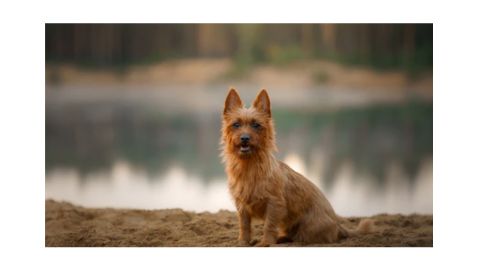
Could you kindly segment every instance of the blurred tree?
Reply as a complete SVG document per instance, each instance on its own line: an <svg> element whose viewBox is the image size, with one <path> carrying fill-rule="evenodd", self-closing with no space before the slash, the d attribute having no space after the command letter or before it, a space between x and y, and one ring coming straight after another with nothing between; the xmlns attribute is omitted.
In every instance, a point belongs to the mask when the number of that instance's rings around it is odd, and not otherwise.
<svg viewBox="0 0 480 280"><path fill-rule="evenodd" d="M332 24L322 24L320 26L322 33L322 40L325 51L331 53L336 52L336 25Z"/></svg>
<svg viewBox="0 0 480 280"><path fill-rule="evenodd" d="M340 60L342 62L367 64L376 67L431 68L433 61L433 24L248 24L46 24L46 62L62 61L101 66L129 65L133 63L152 62L170 58L196 56L203 57L234 57L237 63L245 65L261 62L289 61L300 59L320 57Z"/></svg>
<svg viewBox="0 0 480 280"><path fill-rule="evenodd" d="M314 35L315 37L314 30L314 25L310 24L305 24L301 25L301 31L302 49L307 55L308 56L312 54L313 54L314 48Z"/></svg>

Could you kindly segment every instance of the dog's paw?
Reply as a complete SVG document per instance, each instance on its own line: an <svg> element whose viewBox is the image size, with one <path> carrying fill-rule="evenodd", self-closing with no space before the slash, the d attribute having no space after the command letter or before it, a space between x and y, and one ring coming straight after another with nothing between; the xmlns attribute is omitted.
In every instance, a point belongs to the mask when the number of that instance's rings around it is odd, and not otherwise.
<svg viewBox="0 0 480 280"><path fill-rule="evenodd" d="M271 244L269 242L261 241L257 243L256 242L255 247L269 247Z"/></svg>
<svg viewBox="0 0 480 280"><path fill-rule="evenodd" d="M250 247L251 245L250 246L251 241L242 240L238 240L238 246L243 247Z"/></svg>
<svg viewBox="0 0 480 280"><path fill-rule="evenodd" d="M247 247L254 246L260 242L256 239L253 239L249 241L243 240L238 240L238 245L242 247Z"/></svg>
<svg viewBox="0 0 480 280"><path fill-rule="evenodd" d="M277 239L276 244L289 243L293 242L293 241L290 237L286 236L282 236L278 238Z"/></svg>
<svg viewBox="0 0 480 280"><path fill-rule="evenodd" d="M254 246L260 242L256 239L252 239L249 243L250 246Z"/></svg>

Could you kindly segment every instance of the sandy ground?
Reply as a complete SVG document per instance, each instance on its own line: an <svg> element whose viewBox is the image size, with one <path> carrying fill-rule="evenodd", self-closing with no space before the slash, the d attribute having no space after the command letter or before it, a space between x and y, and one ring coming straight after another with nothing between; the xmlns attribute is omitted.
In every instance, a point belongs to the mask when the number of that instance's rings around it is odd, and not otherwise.
<svg viewBox="0 0 480 280"><path fill-rule="evenodd" d="M101 209L86 208L75 206L69 203L46 200L45 221L45 245L49 247L98 246L117 247L138 246L145 247L160 246L173 247L178 246L195 247L220 246L224 247L237 246L238 225L235 213L230 211L220 211L216 213L196 213L184 211L180 209L169 209L149 211L143 210ZM302 246L385 247L433 247L433 217L429 215L387 215L383 214L370 217L375 220L375 232L362 236L348 238L333 244L310 244L290 243L280 244L274 246ZM361 218L346 218L344 222L348 228L354 228ZM258 240L261 236L262 223L254 223L254 237Z"/></svg>

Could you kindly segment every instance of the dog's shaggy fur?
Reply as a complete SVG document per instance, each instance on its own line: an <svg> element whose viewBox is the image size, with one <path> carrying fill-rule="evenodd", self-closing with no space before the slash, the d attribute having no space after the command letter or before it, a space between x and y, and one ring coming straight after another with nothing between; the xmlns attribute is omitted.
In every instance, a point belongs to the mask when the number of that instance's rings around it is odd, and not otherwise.
<svg viewBox="0 0 480 280"><path fill-rule="evenodd" d="M263 239L255 245L266 246L281 242L295 241L307 243L328 243L335 242L344 237L371 231L372 220L362 220L356 230L349 230L340 225L339 218L326 198L318 188L306 178L275 158L273 154L276 150L274 126L270 109L270 100L266 91L262 90L257 96L250 108L245 108L242 101L235 89L231 89L226 99L223 116L222 133L221 143L223 147L222 155L226 166L226 172L228 176L229 189L237 208L240 227L239 241L244 245L252 245L251 234L251 218L258 218L264 220Z"/></svg>

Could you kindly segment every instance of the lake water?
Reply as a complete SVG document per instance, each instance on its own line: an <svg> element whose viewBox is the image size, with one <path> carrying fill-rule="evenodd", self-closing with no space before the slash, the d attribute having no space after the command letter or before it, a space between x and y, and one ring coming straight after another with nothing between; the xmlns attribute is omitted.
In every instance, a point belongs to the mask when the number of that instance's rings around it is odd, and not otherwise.
<svg viewBox="0 0 480 280"><path fill-rule="evenodd" d="M205 88L153 88L71 87L60 86L46 88L46 197L90 207L112 207L148 209L175 208L197 211L235 210L228 192L225 175L219 157L220 118L225 86ZM432 102L406 99L393 102L364 102L370 96L378 96L378 93L354 93L324 89L310 89L293 97L286 92L271 93L279 152L277 157L308 178L322 190L340 215L370 215L380 213L432 213ZM348 106L339 106L341 99L349 101ZM252 100L251 92L245 100Z"/></svg>

